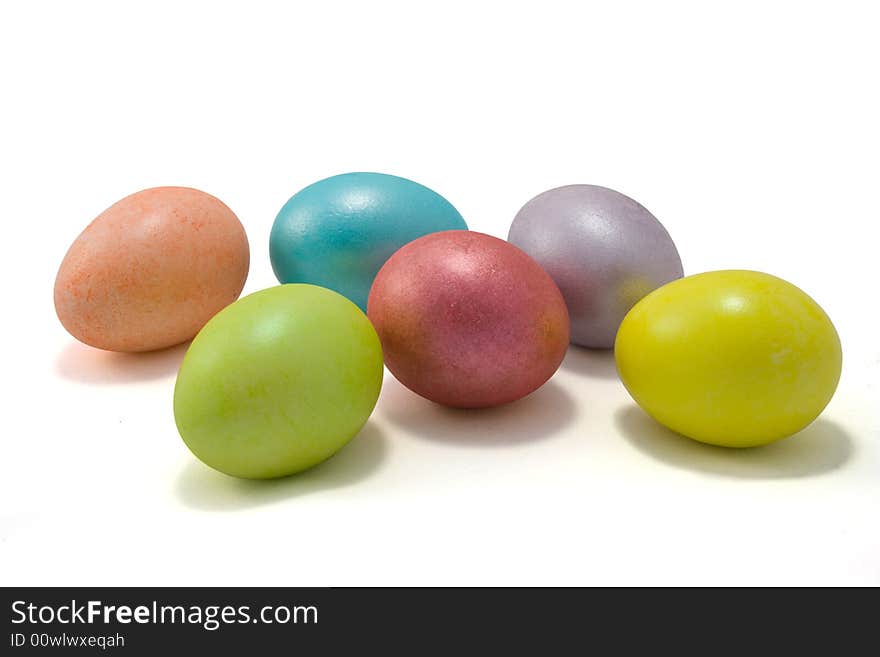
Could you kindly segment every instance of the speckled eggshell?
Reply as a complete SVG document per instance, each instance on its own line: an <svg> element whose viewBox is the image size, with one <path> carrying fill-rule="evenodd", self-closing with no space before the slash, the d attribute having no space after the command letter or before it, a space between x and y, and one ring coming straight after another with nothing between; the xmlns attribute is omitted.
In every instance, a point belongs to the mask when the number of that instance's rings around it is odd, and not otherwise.
<svg viewBox="0 0 880 657"><path fill-rule="evenodd" d="M191 339L211 317L240 296L250 266L247 236L237 216L217 198L195 189L180 187L160 187L140 191L117 202L98 216L73 243L60 266L55 283L54 298L57 315L68 332L82 342L101 349L126 352L148 351L171 346Z"/></svg>
<svg viewBox="0 0 880 657"><path fill-rule="evenodd" d="M419 238L397 251L379 271L369 295L368 314L381 339L386 365L401 383L425 398L447 406L471 408L492 406L520 399L545 383L559 367L569 342L569 321L563 297L549 275L528 254L502 240L478 232L446 231Z"/></svg>
<svg viewBox="0 0 880 657"><path fill-rule="evenodd" d="M565 298L571 318L572 343L593 348L612 348L620 322L633 305L651 291L683 275L682 265L677 249L665 228L647 209L632 199L611 189L592 185L570 185L546 191L529 201L516 215L509 232L509 241L536 259L554 279Z"/></svg>
<svg viewBox="0 0 880 657"><path fill-rule="evenodd" d="M416 238L438 231L468 228L465 221L452 204L436 192L411 180L383 173L356 172L338 175L313 183L290 198L277 215L270 234L270 259L277 279L282 283L307 283L329 288L347 297L365 311L371 285L379 269L396 250Z"/></svg>

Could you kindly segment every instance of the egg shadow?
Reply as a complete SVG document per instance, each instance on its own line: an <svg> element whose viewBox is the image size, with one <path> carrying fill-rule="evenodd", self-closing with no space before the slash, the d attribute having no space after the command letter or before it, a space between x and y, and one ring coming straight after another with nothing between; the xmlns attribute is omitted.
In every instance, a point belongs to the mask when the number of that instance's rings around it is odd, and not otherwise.
<svg viewBox="0 0 880 657"><path fill-rule="evenodd" d="M182 470L175 483L175 494L181 503L194 510L216 512L239 511L280 502L302 496L355 484L371 475L379 469L387 454L387 441L382 431L369 422L354 439L328 460L308 470L283 478L264 480L239 479L216 471L193 458Z"/></svg>
<svg viewBox="0 0 880 657"><path fill-rule="evenodd" d="M126 353L106 351L90 347L77 342L70 342L58 355L55 362L55 371L63 378L80 383L97 384L115 384L139 382L160 379L176 373L189 346L188 342L164 349L150 352Z"/></svg>
<svg viewBox="0 0 880 657"><path fill-rule="evenodd" d="M619 409L615 414L615 424L629 443L641 452L671 466L722 476L743 479L774 479L816 476L841 468L851 459L854 449L852 438L843 428L834 422L820 419L793 436L764 446L751 448L728 448L701 443L682 436L662 426L633 404Z"/></svg>
<svg viewBox="0 0 880 657"><path fill-rule="evenodd" d="M549 438L565 428L576 416L576 404L570 395L560 386L551 380L525 398L495 407L479 409L462 409L446 407L427 400L409 390L392 377L387 377L380 402L380 412L392 424L410 435L428 440L474 448L511 446Z"/></svg>
<svg viewBox="0 0 880 657"><path fill-rule="evenodd" d="M618 374L613 349L595 349L583 347L572 344L569 347L561 367L565 370L580 375L600 379L618 380Z"/></svg>

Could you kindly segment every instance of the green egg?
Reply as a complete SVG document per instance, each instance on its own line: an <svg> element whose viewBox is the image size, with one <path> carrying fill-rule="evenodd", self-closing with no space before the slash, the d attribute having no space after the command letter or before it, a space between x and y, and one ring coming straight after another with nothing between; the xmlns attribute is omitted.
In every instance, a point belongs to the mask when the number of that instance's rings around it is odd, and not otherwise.
<svg viewBox="0 0 880 657"><path fill-rule="evenodd" d="M360 431L376 404L383 378L383 359L379 339L369 320L353 302L326 288L303 284L287 284L259 291L232 303L212 318L194 339L181 365L174 392L174 417L181 436L191 451L208 466L232 476L259 479L286 476L309 468L332 456Z"/></svg>

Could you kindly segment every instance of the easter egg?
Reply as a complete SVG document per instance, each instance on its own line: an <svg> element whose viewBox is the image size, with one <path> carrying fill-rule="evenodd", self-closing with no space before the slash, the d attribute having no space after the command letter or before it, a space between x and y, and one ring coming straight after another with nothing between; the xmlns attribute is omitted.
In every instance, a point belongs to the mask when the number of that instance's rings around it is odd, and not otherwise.
<svg viewBox="0 0 880 657"><path fill-rule="evenodd" d="M192 342L181 365L174 391L174 414L179 433L190 450L207 465L226 474L244 478L273 478L289 475L316 465L334 454L359 432L371 413L378 398L383 376L382 353L377 334L365 315L353 303L331 290L311 285L293 284L273 287L248 295L227 307L210 320Z"/></svg>
<svg viewBox="0 0 880 657"><path fill-rule="evenodd" d="M759 446L789 436L809 425L821 412L833 396L841 371L841 347L837 332L822 308L798 287L771 275L749 271L714 271L677 280L650 293L633 307L621 324L616 340L615 355L620 377L635 401L652 417L670 429L698 441L730 447Z"/></svg>
<svg viewBox="0 0 880 657"><path fill-rule="evenodd" d="M572 343L591 348L611 348L621 321L630 308L648 292L682 276L682 265L678 252L667 231L649 211L632 199L614 190L592 185L571 185L546 191L529 201L516 215L509 231L509 241L536 259L557 283L565 299L571 319Z"/></svg>
<svg viewBox="0 0 880 657"><path fill-rule="evenodd" d="M128 352L148 351L171 346L191 339L212 316L239 296L246 280L249 264L249 250L246 234L236 215L218 199L199 190L180 187L160 187L140 191L117 202L92 221L69 248L56 277L54 295L56 312L64 328L78 340L100 349Z"/></svg>
<svg viewBox="0 0 880 657"><path fill-rule="evenodd" d="M463 218L449 202L437 193L411 180L379 173L348 173L321 180L296 193L283 207L276 218L270 234L270 257L276 277L282 283L302 282L323 286L343 294L365 310L370 288L378 270L397 249L420 236L439 231L467 228Z"/></svg>
<svg viewBox="0 0 880 657"><path fill-rule="evenodd" d="M421 396L444 405L468 408L493 406L519 399L541 386L553 375L564 357L569 339L569 319L561 293L547 273L528 255L503 240L471 231L448 231L421 237L397 251L379 271L369 297L368 313L382 342L386 365L401 383Z"/></svg>

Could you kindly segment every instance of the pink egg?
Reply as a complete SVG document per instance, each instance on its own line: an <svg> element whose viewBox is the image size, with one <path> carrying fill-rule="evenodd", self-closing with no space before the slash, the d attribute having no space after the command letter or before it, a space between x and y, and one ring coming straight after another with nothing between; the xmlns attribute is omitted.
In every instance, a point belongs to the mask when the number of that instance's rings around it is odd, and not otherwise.
<svg viewBox="0 0 880 657"><path fill-rule="evenodd" d="M162 187L144 190L120 200L93 220L72 244L61 265L55 283L54 298L57 315L68 332L84 343L106 350L131 352L153 350L171 346L191 339L211 317L239 296L249 271L249 250L246 234L236 215L217 198L195 189L179 187Z"/></svg>
<svg viewBox="0 0 880 657"><path fill-rule="evenodd" d="M486 407L514 401L536 390L554 374L564 357L569 340L569 318L562 295L550 276L527 254L503 240L473 231L455 230L426 235L401 248L382 267L373 283L368 302L368 313L381 339L386 365L400 382L421 396L444 405L467 408Z"/></svg>

